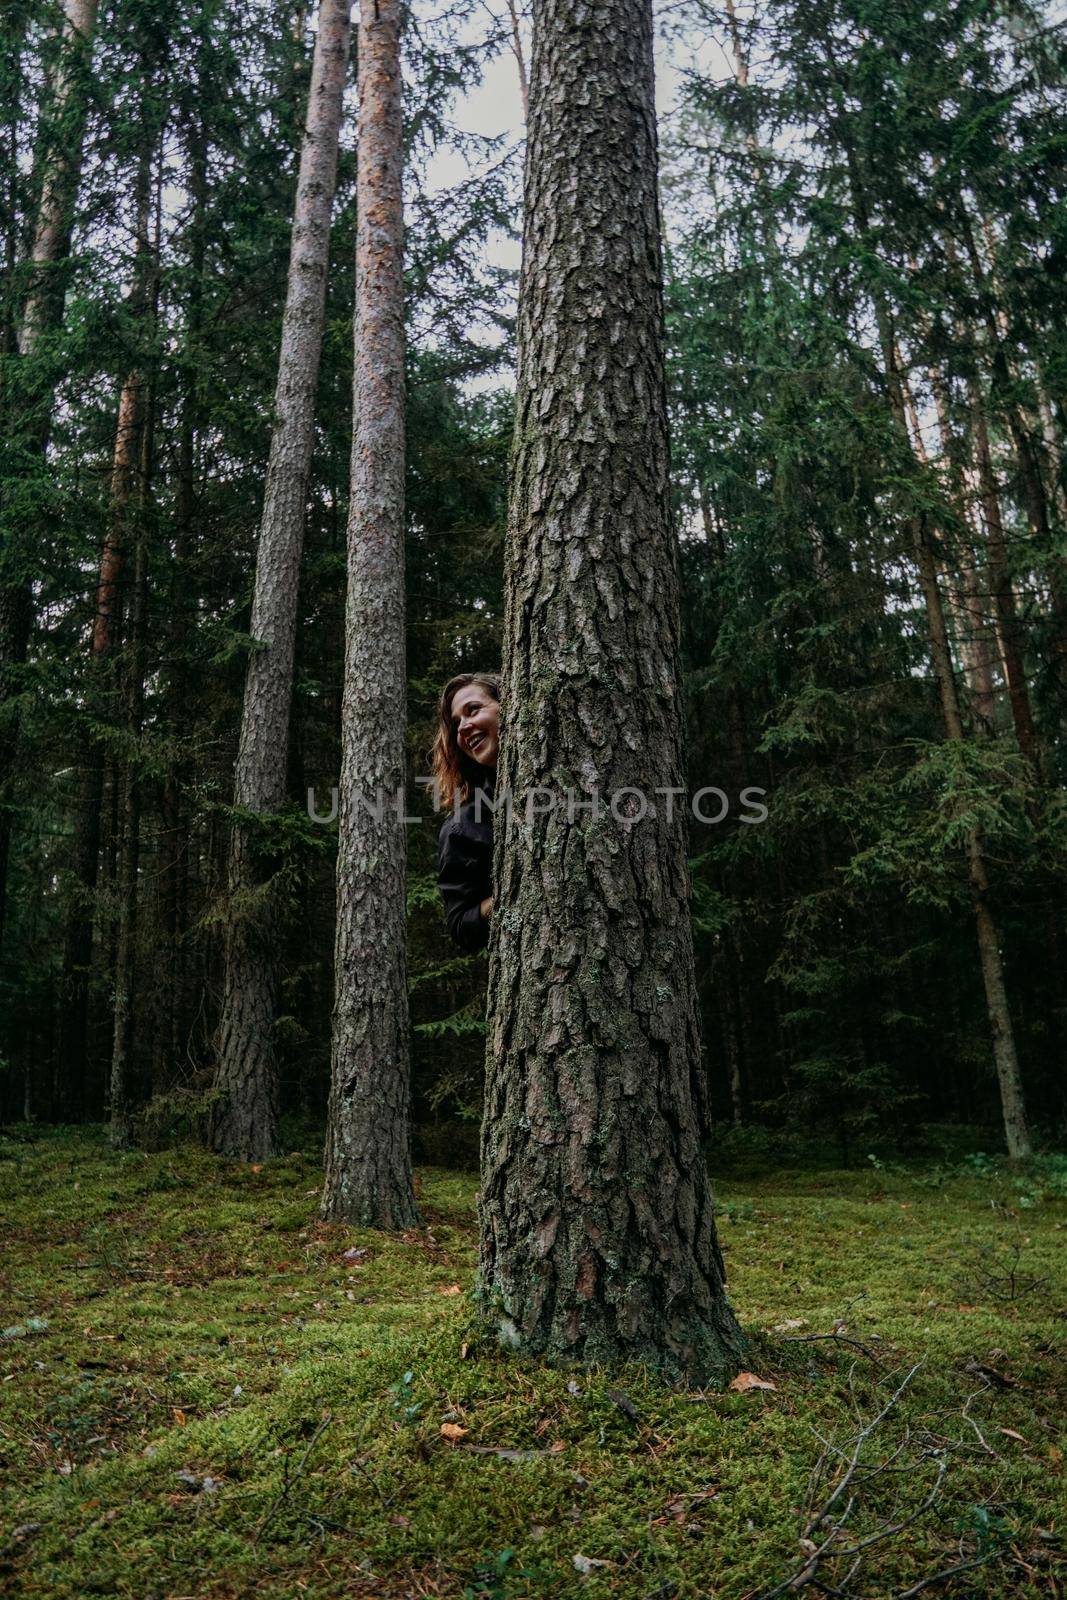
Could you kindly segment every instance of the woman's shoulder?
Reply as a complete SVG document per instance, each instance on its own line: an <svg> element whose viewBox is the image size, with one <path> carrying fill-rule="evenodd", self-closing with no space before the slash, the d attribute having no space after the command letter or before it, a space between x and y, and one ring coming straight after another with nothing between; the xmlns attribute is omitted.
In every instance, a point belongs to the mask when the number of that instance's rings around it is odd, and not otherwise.
<svg viewBox="0 0 1067 1600"><path fill-rule="evenodd" d="M492 812L489 806L472 798L459 806L447 816L439 832L439 847L443 849L450 840L462 840L466 843L479 844L491 844L493 831Z"/></svg>

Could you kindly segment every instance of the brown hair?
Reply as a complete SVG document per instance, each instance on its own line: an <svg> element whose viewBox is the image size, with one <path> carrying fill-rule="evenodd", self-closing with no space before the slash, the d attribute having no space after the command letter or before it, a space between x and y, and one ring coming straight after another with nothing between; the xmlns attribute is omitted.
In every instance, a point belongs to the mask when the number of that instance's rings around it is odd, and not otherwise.
<svg viewBox="0 0 1067 1600"><path fill-rule="evenodd" d="M476 672L457 675L445 685L440 697L438 709L438 726L432 748L432 772L437 785L441 803L448 809L452 809L457 792L462 803L469 800L475 787L486 782L485 770L462 752L458 744L457 733L451 717L452 700L459 690L473 685L486 689L499 704L501 697L501 677L496 672Z"/></svg>

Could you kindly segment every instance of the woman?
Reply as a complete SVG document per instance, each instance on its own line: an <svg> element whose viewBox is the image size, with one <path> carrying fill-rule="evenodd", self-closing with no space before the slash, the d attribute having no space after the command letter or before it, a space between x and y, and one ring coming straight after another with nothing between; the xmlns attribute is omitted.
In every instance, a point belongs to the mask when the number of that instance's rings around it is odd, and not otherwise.
<svg viewBox="0 0 1067 1600"><path fill-rule="evenodd" d="M493 813L484 800L492 800L499 744L500 680L496 673L477 673L455 676L443 689L439 705L439 724L433 748L433 768L440 803L452 813L440 829L438 853L438 885L444 902L449 932L456 945L473 954L488 945L492 902Z"/></svg>

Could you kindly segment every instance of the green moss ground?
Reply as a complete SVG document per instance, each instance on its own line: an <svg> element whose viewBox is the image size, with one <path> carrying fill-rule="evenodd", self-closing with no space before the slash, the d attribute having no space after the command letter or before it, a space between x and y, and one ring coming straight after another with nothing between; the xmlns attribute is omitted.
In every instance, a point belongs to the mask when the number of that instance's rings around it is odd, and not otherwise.
<svg viewBox="0 0 1067 1600"><path fill-rule="evenodd" d="M705 1394L672 1393L643 1374L546 1371L479 1340L470 1330L475 1180L435 1169L420 1173L428 1229L398 1239L318 1222L319 1155L312 1149L249 1171L190 1150L114 1155L98 1134L17 1132L0 1144L4 1238L0 1354L0 1586L20 1595L471 1597L756 1596L800 1569L802 1505L825 1439L849 1449L861 1420L876 1413L915 1361L920 1371L871 1441L863 1462L891 1466L860 1483L848 1526L855 1540L919 1504L941 1461L947 1464L942 1497L902 1534L872 1548L847 1593L890 1597L965 1559L989 1560L922 1593L1043 1598L1061 1593L1065 1206L1051 1167L1019 1178L990 1165L945 1179L922 1169L795 1172L720 1177L721 1230L735 1303L753 1342L748 1366L775 1389ZM787 1342L831 1330L838 1319L880 1362L842 1341ZM830 1588L843 1582L851 1557L824 1570ZM538 1452L517 1460L468 1447ZM1017 1248L1016 1299L1006 1278ZM574 1556L608 1564L578 1571Z"/></svg>

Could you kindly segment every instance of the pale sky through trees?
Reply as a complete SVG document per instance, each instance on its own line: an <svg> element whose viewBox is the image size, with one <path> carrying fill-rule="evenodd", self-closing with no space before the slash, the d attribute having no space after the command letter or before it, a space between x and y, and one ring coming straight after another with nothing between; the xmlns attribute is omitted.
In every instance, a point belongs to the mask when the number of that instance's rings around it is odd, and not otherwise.
<svg viewBox="0 0 1067 1600"><path fill-rule="evenodd" d="M459 130L485 138L501 140L500 151L491 159L498 162L505 149L514 152L516 186L521 180L521 152L524 130L517 66L509 41L505 41L486 65L480 84L457 100L453 121ZM661 143L668 134L672 115L677 109L685 69L697 69L716 77L731 75L730 61L718 38L688 35L684 55L677 35L658 28L655 49L657 105ZM442 146L428 163L425 176L431 191L451 189L469 177L472 169L463 150ZM492 264L518 273L521 257L520 239L495 229L487 241L486 258ZM473 379L468 386L472 392L513 384L513 372L504 370ZM489 11L484 8L473 17L468 36L476 38L490 25ZM669 240L675 220L669 193L664 194L664 227ZM523 44L528 73L530 60L529 22L525 22ZM500 334L487 326L483 331L489 343L496 343ZM669 6L657 8L661 22L676 8ZM503 5L492 14L506 18ZM516 227L521 226L517 210Z"/></svg>

